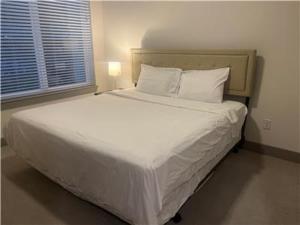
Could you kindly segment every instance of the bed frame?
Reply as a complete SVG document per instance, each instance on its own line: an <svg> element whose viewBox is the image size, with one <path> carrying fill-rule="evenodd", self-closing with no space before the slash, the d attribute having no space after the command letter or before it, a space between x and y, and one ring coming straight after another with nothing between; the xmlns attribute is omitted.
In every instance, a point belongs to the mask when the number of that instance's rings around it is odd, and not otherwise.
<svg viewBox="0 0 300 225"><path fill-rule="evenodd" d="M224 93L224 99L232 99L243 102L248 108L249 106L250 98L252 94L255 80L256 50L168 50L146 49L131 49L132 63L132 80L134 84L136 84L140 74L141 64L144 64L161 67L171 67L180 68L184 70L197 70L214 69L226 67L230 67L230 72L229 77L225 84ZM242 147L245 141L245 126L246 118L241 131L241 139L233 149L233 152L237 153L238 149ZM224 157L201 182L198 186L199 187L209 179L216 168L225 157ZM172 218L173 222L177 223L181 221L181 217L179 213L175 213L177 214Z"/></svg>

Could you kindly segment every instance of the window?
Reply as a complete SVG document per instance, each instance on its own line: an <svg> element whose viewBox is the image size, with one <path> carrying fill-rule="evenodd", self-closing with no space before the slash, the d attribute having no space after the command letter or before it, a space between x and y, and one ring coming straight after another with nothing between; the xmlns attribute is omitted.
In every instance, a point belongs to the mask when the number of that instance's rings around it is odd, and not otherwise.
<svg viewBox="0 0 300 225"><path fill-rule="evenodd" d="M89 1L46 1L42 0L36 1L23 1L1 0L1 100L5 100L17 97L72 88L80 86L89 85L93 84L92 54Z"/></svg>

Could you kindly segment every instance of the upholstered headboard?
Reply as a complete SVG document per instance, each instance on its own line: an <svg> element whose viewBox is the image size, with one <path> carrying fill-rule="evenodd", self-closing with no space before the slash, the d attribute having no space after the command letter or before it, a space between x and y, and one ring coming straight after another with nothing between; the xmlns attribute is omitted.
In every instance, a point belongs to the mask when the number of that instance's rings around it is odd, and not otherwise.
<svg viewBox="0 0 300 225"><path fill-rule="evenodd" d="M228 95L251 97L254 81L255 72L256 50L161 50L139 49L131 49L132 57L132 78L134 83L137 83L141 68L141 64L144 64L163 67L173 67L180 68L184 70L203 69L210 69L226 67L230 67L230 73L229 78L225 85L224 93Z"/></svg>

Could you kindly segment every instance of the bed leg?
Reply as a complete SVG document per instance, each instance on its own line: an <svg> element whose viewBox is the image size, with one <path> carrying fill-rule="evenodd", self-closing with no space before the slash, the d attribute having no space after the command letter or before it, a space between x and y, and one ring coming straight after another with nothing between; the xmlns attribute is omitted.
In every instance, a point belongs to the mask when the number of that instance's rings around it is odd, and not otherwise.
<svg viewBox="0 0 300 225"><path fill-rule="evenodd" d="M241 141L239 142L232 148L232 152L235 153L239 153L239 150L241 145Z"/></svg>
<svg viewBox="0 0 300 225"><path fill-rule="evenodd" d="M238 153L239 151L239 149L243 148L246 140L245 133L245 128L247 117L246 117L244 121L244 123L241 130L241 140L234 146L232 151L235 153ZM246 97L245 102L246 107L249 108L250 98L248 97Z"/></svg>
<svg viewBox="0 0 300 225"><path fill-rule="evenodd" d="M239 149L243 148L245 141L245 136L243 135L240 141L232 148L232 152L237 153L239 152Z"/></svg>
<svg viewBox="0 0 300 225"><path fill-rule="evenodd" d="M234 152L232 153L239 153L239 148L235 146L232 151Z"/></svg>
<svg viewBox="0 0 300 225"><path fill-rule="evenodd" d="M178 213L176 213L174 217L173 216L172 221L176 224L181 222L182 218L180 214Z"/></svg>

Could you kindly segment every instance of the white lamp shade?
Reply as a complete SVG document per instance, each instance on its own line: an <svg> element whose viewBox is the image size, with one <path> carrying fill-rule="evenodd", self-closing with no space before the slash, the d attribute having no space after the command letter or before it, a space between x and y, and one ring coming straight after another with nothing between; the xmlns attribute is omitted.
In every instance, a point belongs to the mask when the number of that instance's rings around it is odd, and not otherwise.
<svg viewBox="0 0 300 225"><path fill-rule="evenodd" d="M109 62L108 65L108 74L111 76L119 76L121 73L121 63L119 62Z"/></svg>

